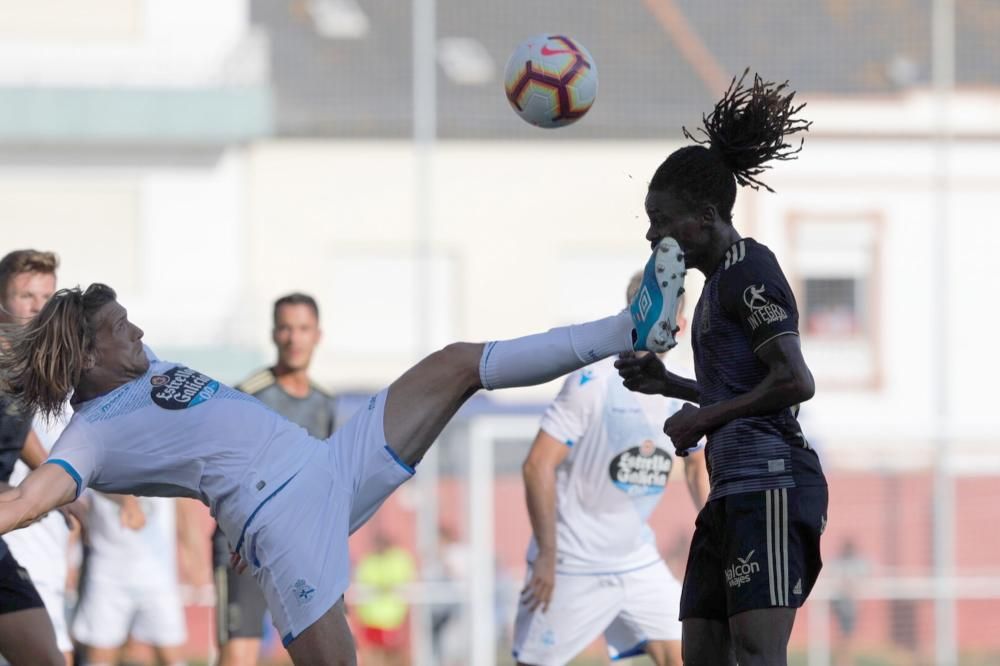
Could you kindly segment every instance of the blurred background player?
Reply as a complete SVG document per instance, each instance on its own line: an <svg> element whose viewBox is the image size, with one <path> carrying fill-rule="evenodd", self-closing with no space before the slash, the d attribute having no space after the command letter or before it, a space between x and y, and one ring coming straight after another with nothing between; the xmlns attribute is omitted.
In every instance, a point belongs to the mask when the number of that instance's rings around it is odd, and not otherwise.
<svg viewBox="0 0 1000 666"><path fill-rule="evenodd" d="M277 353L276 365L257 372L236 387L254 396L288 419L304 427L314 438L327 439L333 432L335 425L335 403L331 397L312 383L308 373L313 354L321 338L318 306L314 298L302 293L292 293L276 300L273 307L273 340ZM229 565L231 546L218 528L213 537L213 545L218 618L217 624L221 666L254 666L258 661L265 622L266 602L253 576L236 574Z"/></svg>
<svg viewBox="0 0 1000 666"><path fill-rule="evenodd" d="M129 496L93 493L87 533L88 550L80 600L72 624L73 637L85 651L87 666L112 666L118 662L119 651L130 637L152 647L158 663L167 666L183 666L181 650L186 640L185 618L179 586L177 566L178 544L185 553L181 562L197 562L204 542L196 521L178 514L177 507L183 500L168 498L137 498Z"/></svg>
<svg viewBox="0 0 1000 666"><path fill-rule="evenodd" d="M86 508L81 500L67 512L53 512L33 525L4 537L10 553L25 570L43 602L54 629L57 644L66 664L71 664L73 647L67 628L66 609L67 605L66 594L71 530L68 514L80 515ZM11 251L0 260L0 324L21 325L38 313L55 291L57 282L58 259L54 253L27 249ZM0 412L5 450L12 455L15 448L22 460L4 469L11 485L17 485L29 471L43 462L49 450L68 421L69 410L50 421L22 417L0 400L3 408Z"/></svg>
<svg viewBox="0 0 1000 666"><path fill-rule="evenodd" d="M663 425L678 452L694 446L706 435L711 481L711 497L698 516L685 573L681 604L684 658L686 666L730 664L730 645L740 666L787 664L787 647L797 609L805 602L821 570L820 537L826 526L828 496L825 476L796 419L799 404L813 397L816 385L800 349L796 300L773 252L751 238L742 238L732 222L737 186L766 187L758 178L771 160L793 159L798 151L786 142L790 135L808 129L810 123L798 118L793 91L755 76L751 84L744 88L746 72L703 119L703 141L684 130L687 138L697 143L675 150L659 165L650 182L645 203L648 219L647 240L655 246L668 237L678 241L687 267L701 271L706 280L695 311L692 336L697 382L670 373L653 357L620 359L617 364L628 387L691 401Z"/></svg>
<svg viewBox="0 0 1000 666"><path fill-rule="evenodd" d="M569 374L557 398L549 407L522 469L533 533L527 556L529 568L515 623L514 653L520 665L551 666L567 663L603 633L613 659L647 653L658 666L681 666L681 627L678 617L681 587L660 556L652 530L646 521L660 500L674 461L661 425L665 418L679 409L681 401L631 392L623 386L610 358ZM693 451L684 459L684 475L697 511L705 504L709 490L703 451ZM642 273L637 273L626 288L627 303L632 302L641 285ZM678 325L684 329L682 298L678 302Z"/></svg>
<svg viewBox="0 0 1000 666"><path fill-rule="evenodd" d="M407 663L407 649L406 622L410 605L400 591L402 586L413 582L416 576L416 563L412 555L405 549L395 544L384 530L379 529L374 533L372 549L358 561L354 580L365 587L365 594L354 608L360 631L358 632L361 661L366 666L402 666Z"/></svg>

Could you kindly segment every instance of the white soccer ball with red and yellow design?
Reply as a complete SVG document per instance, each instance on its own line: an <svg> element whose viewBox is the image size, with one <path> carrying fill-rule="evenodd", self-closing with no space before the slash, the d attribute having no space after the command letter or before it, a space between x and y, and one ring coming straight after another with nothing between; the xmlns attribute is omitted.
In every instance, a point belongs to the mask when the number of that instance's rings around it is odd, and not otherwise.
<svg viewBox="0 0 1000 666"><path fill-rule="evenodd" d="M596 99L598 77L596 65L590 53L578 42L567 36L547 33L527 40L515 49L506 66L505 73L505 89L508 100L516 112L527 122L542 128L557 128L573 123L587 113Z"/></svg>

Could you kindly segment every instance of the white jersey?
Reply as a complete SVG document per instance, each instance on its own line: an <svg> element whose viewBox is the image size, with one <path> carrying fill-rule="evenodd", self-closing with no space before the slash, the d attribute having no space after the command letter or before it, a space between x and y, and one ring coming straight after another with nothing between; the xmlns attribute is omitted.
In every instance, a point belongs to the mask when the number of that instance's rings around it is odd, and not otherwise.
<svg viewBox="0 0 1000 666"><path fill-rule="evenodd" d="M542 417L541 430L570 447L570 452L556 470L557 513L556 520L557 572L586 574L619 573L647 566L660 560L653 533L646 521L661 498L673 463L672 447L662 430L664 421L682 406L682 401L632 392L624 387L613 364L615 358L609 358L570 374L557 397ZM537 543L533 537L528 550L528 562L533 562L537 554Z"/></svg>
<svg viewBox="0 0 1000 666"><path fill-rule="evenodd" d="M133 530L121 524L119 504L98 493L93 493L88 525L88 536L90 551L87 567L88 580L125 585L133 588L175 586L177 579L175 498L142 498L138 501L145 516L145 525L140 530Z"/></svg>
<svg viewBox="0 0 1000 666"><path fill-rule="evenodd" d="M48 462L61 465L78 483L78 493L87 486L102 492L145 496L190 497L204 501L231 542L235 543L255 509L298 473L314 448L325 444L311 437L305 429L283 418L253 397L176 363L162 362L147 348L150 366L143 375L102 396L75 406L76 412L54 447Z"/></svg>

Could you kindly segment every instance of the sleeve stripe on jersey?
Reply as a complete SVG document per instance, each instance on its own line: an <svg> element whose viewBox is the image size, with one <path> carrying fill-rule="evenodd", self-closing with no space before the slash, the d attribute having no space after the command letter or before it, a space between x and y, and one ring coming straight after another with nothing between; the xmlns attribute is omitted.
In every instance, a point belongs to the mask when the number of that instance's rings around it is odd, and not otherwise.
<svg viewBox="0 0 1000 666"><path fill-rule="evenodd" d="M763 341L753 349L754 354L755 353L768 343L778 337L785 335L798 335L797 331L783 331L785 332L780 332L768 338Z"/></svg>
<svg viewBox="0 0 1000 666"><path fill-rule="evenodd" d="M44 462L58 465L72 477L76 484L77 488L75 497L78 498L82 491L82 479L80 475L70 463L62 459L50 459Z"/></svg>

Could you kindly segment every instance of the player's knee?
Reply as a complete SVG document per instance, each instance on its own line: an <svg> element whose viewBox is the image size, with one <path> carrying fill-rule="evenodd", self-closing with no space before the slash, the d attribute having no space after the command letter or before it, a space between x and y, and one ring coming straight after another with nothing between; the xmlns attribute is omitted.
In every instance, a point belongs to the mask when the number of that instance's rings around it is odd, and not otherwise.
<svg viewBox="0 0 1000 666"><path fill-rule="evenodd" d="M732 642L737 661L742 666L765 666L776 662L771 659L781 654L765 637L748 632L741 632L732 634Z"/></svg>

